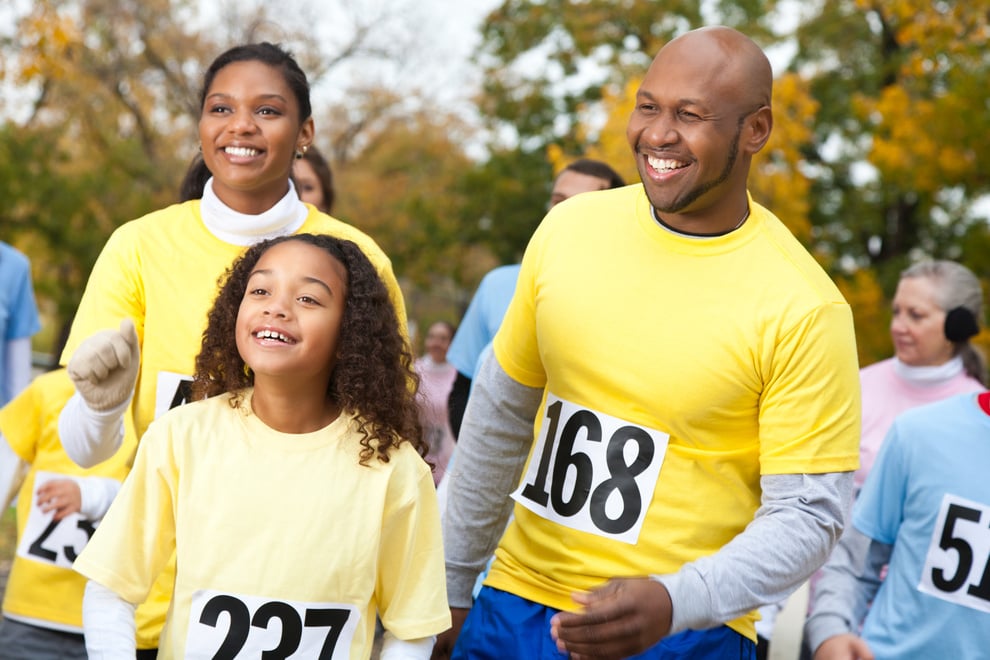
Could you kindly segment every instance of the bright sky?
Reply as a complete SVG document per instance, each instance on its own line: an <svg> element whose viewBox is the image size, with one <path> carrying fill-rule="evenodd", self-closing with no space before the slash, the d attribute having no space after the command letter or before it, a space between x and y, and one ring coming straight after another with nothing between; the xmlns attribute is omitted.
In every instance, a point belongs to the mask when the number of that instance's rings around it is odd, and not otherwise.
<svg viewBox="0 0 990 660"><path fill-rule="evenodd" d="M400 65L384 66L380 63L366 64L348 74L338 72L314 87L314 98L330 98L347 78L378 79L397 86L411 83L428 91L432 97L452 107L466 104L476 80L471 74L470 57L479 42L478 28L485 16L500 4L500 0L290 0L254 0L277 7L272 15L296 18L295 23L287 21L286 32L291 34L291 25L298 25L301 16L318 15L318 37L325 35L329 45L340 40L340 14L347 7L356 7L362 12L377 12L392 23L386 29L403 41L410 37L416 45ZM0 36L12 34L15 16L22 16L30 10L32 0L0 0ZM8 85L0 89L0 110L5 116L17 118L24 92ZM203 21L208 25L217 17L217 6L229 5L232 0L198 0ZM245 8L249 3L238 5Z"/></svg>

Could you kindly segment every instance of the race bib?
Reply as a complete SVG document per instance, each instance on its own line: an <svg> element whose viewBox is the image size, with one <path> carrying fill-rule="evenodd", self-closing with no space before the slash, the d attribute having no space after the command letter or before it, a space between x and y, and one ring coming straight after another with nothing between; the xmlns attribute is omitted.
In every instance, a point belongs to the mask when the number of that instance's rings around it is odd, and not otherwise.
<svg viewBox="0 0 990 660"><path fill-rule="evenodd" d="M343 660L349 657L351 644L360 616L358 609L349 604L300 602L267 599L262 597L230 594L215 591L201 590L194 593L192 599L185 658L222 660L263 658L273 660L289 659L308 660Z"/></svg>
<svg viewBox="0 0 990 660"><path fill-rule="evenodd" d="M17 552L18 557L71 569L73 563L94 533L97 523L82 517L79 513L70 514L59 521L53 521L54 511L46 513L42 512L38 503L36 494L38 489L50 480L68 478L64 475L40 471L35 474L34 485L27 522Z"/></svg>
<svg viewBox="0 0 990 660"><path fill-rule="evenodd" d="M533 455L521 485L512 495L518 503L540 516L570 528L631 544L636 543L649 505L652 499L670 435L657 430L645 428L595 410L573 404L548 393L544 419Z"/></svg>
<svg viewBox="0 0 990 660"><path fill-rule="evenodd" d="M169 410L191 401L191 387L193 380L191 376L165 371L160 371L157 378L156 389L155 420Z"/></svg>
<svg viewBox="0 0 990 660"><path fill-rule="evenodd" d="M943 499L918 588L922 592L966 607L990 613L990 506L961 498L947 493Z"/></svg>

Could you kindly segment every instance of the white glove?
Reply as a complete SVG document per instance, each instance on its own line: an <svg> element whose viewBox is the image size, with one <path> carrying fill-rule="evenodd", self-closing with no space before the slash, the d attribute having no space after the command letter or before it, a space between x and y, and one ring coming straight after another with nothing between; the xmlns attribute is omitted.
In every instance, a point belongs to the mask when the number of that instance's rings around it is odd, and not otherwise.
<svg viewBox="0 0 990 660"><path fill-rule="evenodd" d="M122 404L131 396L136 383L140 361L140 350L138 338L133 321L126 317L120 324L119 330L107 330L99 331L82 342L68 362L67 371L77 390L89 407L96 411L110 410Z"/></svg>

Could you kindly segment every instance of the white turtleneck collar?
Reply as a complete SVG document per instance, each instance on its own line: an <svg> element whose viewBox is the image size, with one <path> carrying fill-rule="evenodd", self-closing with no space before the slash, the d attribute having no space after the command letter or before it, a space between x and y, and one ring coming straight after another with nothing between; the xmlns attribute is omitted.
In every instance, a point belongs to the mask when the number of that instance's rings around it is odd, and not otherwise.
<svg viewBox="0 0 990 660"><path fill-rule="evenodd" d="M915 385L928 386L941 384L959 375L964 369L962 357L957 355L945 363L937 366L911 366L904 363L894 356L894 372L903 379Z"/></svg>
<svg viewBox="0 0 990 660"><path fill-rule="evenodd" d="M224 242L242 246L248 246L266 239L294 233L303 225L309 212L308 207L301 202L290 178L289 189L285 196L270 209L258 215L243 214L230 208L219 199L212 188L212 176L205 184L200 208L204 224L211 233Z"/></svg>

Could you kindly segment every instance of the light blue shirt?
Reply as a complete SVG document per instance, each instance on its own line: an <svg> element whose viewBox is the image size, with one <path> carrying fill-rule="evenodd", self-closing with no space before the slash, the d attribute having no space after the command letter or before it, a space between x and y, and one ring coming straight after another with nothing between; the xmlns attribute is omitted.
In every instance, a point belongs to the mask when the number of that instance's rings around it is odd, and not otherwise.
<svg viewBox="0 0 990 660"><path fill-rule="evenodd" d="M502 321L514 293L520 269L519 264L496 267L484 276L459 325L447 353L447 361L454 365L458 371L469 378L474 378L486 347L491 343Z"/></svg>
<svg viewBox="0 0 990 660"><path fill-rule="evenodd" d="M893 546L888 572L865 619L862 636L878 658L985 658L990 646L990 485L987 469L990 464L990 417L980 409L972 392L913 409L898 417L885 438L879 456L854 506L852 522L864 535Z"/></svg>
<svg viewBox="0 0 990 660"><path fill-rule="evenodd" d="M17 393L9 391L7 372L9 368L7 350L8 343L15 340L31 337L40 330L40 322L33 291L29 262L26 256L7 244L0 241L0 335L2 339L0 343L0 406L4 405Z"/></svg>

